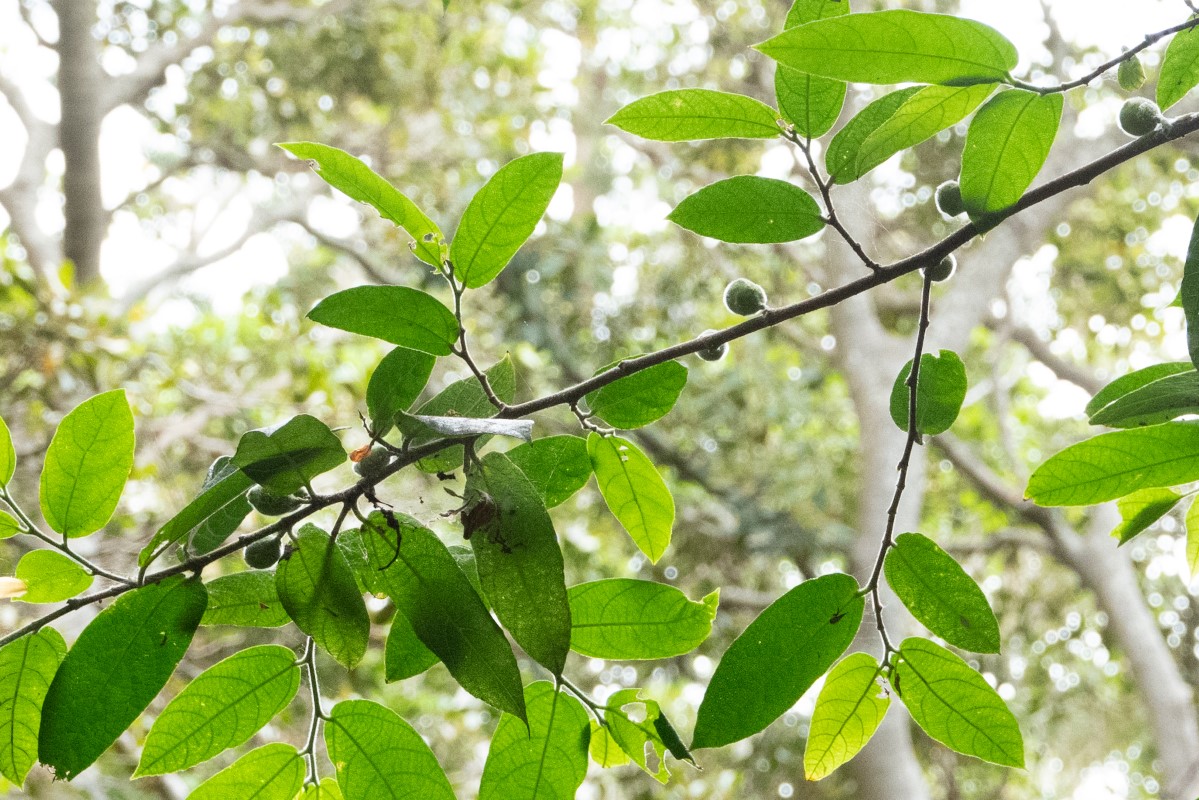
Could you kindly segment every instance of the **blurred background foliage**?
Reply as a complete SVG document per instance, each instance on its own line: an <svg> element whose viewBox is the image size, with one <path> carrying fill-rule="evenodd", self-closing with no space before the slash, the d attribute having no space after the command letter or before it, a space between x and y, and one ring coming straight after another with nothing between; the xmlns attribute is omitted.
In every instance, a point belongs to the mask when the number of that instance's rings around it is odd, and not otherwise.
<svg viewBox="0 0 1199 800"><path fill-rule="evenodd" d="M409 252L403 235L325 187L272 142L313 139L363 155L450 232L473 191L503 162L534 149L567 152L565 185L535 237L494 285L468 297L468 324L476 356L487 362L511 352L518 367L518 401L550 392L623 355L649 351L734 321L719 301L724 284L741 274L762 284L780 305L818 292L852 275L821 238L788 247L717 246L665 223L666 211L695 188L735 173L804 179L782 143L723 141L667 146L620 135L602 121L630 99L666 88L704 86L771 98L773 64L748 47L780 27L787 5L746 0L583 0L579 2L424 2L413 0L98 1L92 30L107 83L129 82L146 55L195 39L149 89L110 111L100 140L108 222L95 279L39 264L15 223L0 231L0 410L19 440L18 494L33 508L40 457L60 416L91 393L126 386L137 415L139 446L134 478L107 532L79 543L112 569L128 569L142 543L195 492L209 463L246 431L305 411L341 427L349 449L367 441L357 419L382 344L314 328L303 314L332 290L372 280L444 288ZM717 658L760 607L806 577L847 566L854 541L882 533L858 528L862 497L890 493L892 476L868 472L858 457L860 418L824 311L737 343L721 363L689 360L690 385L670 417L636 437L667 475L680 510L672 549L656 567L641 558L590 487L553 513L572 582L627 575L674 583L695 599L721 586L722 606L712 638L693 655L656 663L605 663L573 656L567 671L599 696L640 685L687 731ZM1084 434L1082 386L1180 353L1181 312L1168 308L1182 275L1176 231L1196 214L1193 153L1160 150L1067 197L1041 239L1013 254L1005 294L992 300L965 353L973 389L954 433L971 458L1017 489L1037 461ZM1160 764L1141 696L1103 606L1036 528L1010 505L998 504L933 447L921 525L978 577L1000 616L1005 652L977 660L1015 710L1026 736L1029 770L1009 771L956 755L915 734L914 753L933 798L1144 798L1161 793ZM580 798L856 798L859 790L850 772L807 785L801 771L811 695L759 737L700 756L701 772L679 763L665 788L632 767L591 771ZM463 798L473 796L496 715L457 688L442 667L397 685L382 684L382 647L391 608L374 603L376 647L354 674L323 663L326 694L379 698L410 720L430 742ZM953 229L931 203L932 187L955 174L965 128L958 126L872 174L844 213L885 258L908 253ZM1175 517L1129 545L1145 604L1187 684L1199 681L1199 635ZM235 754L184 775L129 783L138 741L129 737L72 787L34 771L29 797L179 797ZM53 92L53 69L23 71L50 58L57 27L47 0L19 0L0 26L0 70L21 93ZM454 539L461 534L439 514L455 503L434 477L412 474L387 482L381 495ZM205 629L172 688L246 644L272 640L299 646L303 636L291 627L276 631ZM1114 80L1069 97L1088 145L1113 141ZM907 335L914 329L915 278L879 290L869 310L887 331ZM15 201L37 206L47 235L61 236L61 160L50 153L42 182ZM1072 54L1054 72L1109 57L1084 41L1063 41L1049 1L1044 47ZM257 738L302 741L307 713L299 703ZM570 413L557 409L536 419L540 435L578 430ZM0 610L6 630L40 610L14 604ZM446 359L428 392L466 375ZM968 247L956 281L971 281L972 256L986 244ZM0 556L10 570L23 545L9 539ZM352 480L348 469L324 477L326 488ZM13 106L2 106L7 130L19 130ZM3 133L16 165L22 138ZM1085 528L1089 512L1078 510L1066 522ZM236 558L205 575L243 568ZM1126 27L1127 44L1150 31ZM910 3L954 12L954 3Z"/></svg>

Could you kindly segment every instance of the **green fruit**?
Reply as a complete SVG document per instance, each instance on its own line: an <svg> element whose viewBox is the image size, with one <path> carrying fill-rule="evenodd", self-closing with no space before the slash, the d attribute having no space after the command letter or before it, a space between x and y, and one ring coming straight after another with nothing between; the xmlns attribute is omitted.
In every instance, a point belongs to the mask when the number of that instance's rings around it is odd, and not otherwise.
<svg viewBox="0 0 1199 800"><path fill-rule="evenodd" d="M1131 136L1138 137L1148 134L1154 131L1164 119L1157 105L1146 98L1134 97L1126 101L1119 112L1119 123L1121 128Z"/></svg>
<svg viewBox="0 0 1199 800"><path fill-rule="evenodd" d="M724 357L727 353L728 347L727 343L722 343L704 349L697 352L696 355L703 360L712 362L717 361ZM718 332L714 330L710 329L704 331L700 336L701 339Z"/></svg>
<svg viewBox="0 0 1199 800"><path fill-rule="evenodd" d="M943 281L952 276L956 269L956 257L952 253L935 265L921 269L921 274L930 280L936 282Z"/></svg>
<svg viewBox="0 0 1199 800"><path fill-rule="evenodd" d="M297 509L302 505L302 501L292 495L279 495L260 485L256 485L249 490L247 498L253 508L264 515L271 516L278 516L288 513Z"/></svg>
<svg viewBox="0 0 1199 800"><path fill-rule="evenodd" d="M1146 76L1142 65L1139 59L1134 55L1119 64L1117 76L1119 85L1126 91L1134 91L1138 89L1144 84Z"/></svg>
<svg viewBox="0 0 1199 800"><path fill-rule="evenodd" d="M965 208L960 188L958 181L951 180L942 183L937 188L935 194L935 202L941 213L949 217L955 217L965 212Z"/></svg>
<svg viewBox="0 0 1199 800"><path fill-rule="evenodd" d="M762 287L744 278L738 278L727 285L724 294L724 302L730 312L743 316L751 316L765 309L767 300L766 292Z"/></svg>
<svg viewBox="0 0 1199 800"><path fill-rule="evenodd" d="M276 564L280 560L282 549L281 539L275 537L271 537L253 543L244 550L243 555L246 564L255 569L266 569Z"/></svg>
<svg viewBox="0 0 1199 800"><path fill-rule="evenodd" d="M353 464L353 469L358 475L370 479L382 478L391 460L391 453L387 448L381 445L375 445L368 454L359 461Z"/></svg>

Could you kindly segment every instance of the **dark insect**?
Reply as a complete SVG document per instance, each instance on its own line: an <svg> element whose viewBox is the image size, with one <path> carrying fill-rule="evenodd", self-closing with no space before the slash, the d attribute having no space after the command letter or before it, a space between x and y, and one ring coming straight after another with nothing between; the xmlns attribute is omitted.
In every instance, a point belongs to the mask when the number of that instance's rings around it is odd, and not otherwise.
<svg viewBox="0 0 1199 800"><path fill-rule="evenodd" d="M832 616L829 621L829 624L837 624L845 617L845 612L838 612Z"/></svg>
<svg viewBox="0 0 1199 800"><path fill-rule="evenodd" d="M395 552L387 564L379 568L379 571L383 571L391 567L399 557L402 540L402 532L401 527L394 513L389 509L380 506L376 506L376 510L383 516L388 528L395 532L396 538Z"/></svg>
<svg viewBox="0 0 1199 800"><path fill-rule="evenodd" d="M464 539L469 540L475 532L488 526L498 517L498 506L488 493L481 493L475 501L463 510L461 517Z"/></svg>
<svg viewBox="0 0 1199 800"><path fill-rule="evenodd" d="M452 472L441 471L436 473L436 477L441 481L447 481L454 480L456 475Z"/></svg>

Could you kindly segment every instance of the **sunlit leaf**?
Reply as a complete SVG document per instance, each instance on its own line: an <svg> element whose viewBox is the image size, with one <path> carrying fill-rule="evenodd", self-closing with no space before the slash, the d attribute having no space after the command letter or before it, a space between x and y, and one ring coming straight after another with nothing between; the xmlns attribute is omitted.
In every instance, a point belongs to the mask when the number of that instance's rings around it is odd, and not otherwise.
<svg viewBox="0 0 1199 800"><path fill-rule="evenodd" d="M962 157L960 188L966 210L973 218L1001 211L1015 204L1031 184L1045 162L1057 133L1063 106L1063 94L1044 95L1020 89L1011 89L999 93L985 104L974 117L969 128Z"/></svg>
<svg viewBox="0 0 1199 800"><path fill-rule="evenodd" d="M703 188L684 199L668 216L669 220L694 233L732 243L777 243L795 241L815 234L825 226L819 205L807 192L791 183L771 178L743 175L722 180Z"/></svg>
<svg viewBox="0 0 1199 800"><path fill-rule="evenodd" d="M473 197L463 215L450 247L450 257L458 280L469 288L478 288L487 284L499 274L529 237L544 214L561 181L563 162L562 153L542 152L520 157L501 167Z"/></svg>
<svg viewBox="0 0 1199 800"><path fill-rule="evenodd" d="M1089 417L1093 417L1108 405L1116 400L1160 379L1181 373L1193 372L1195 368L1190 362L1166 362L1141 369L1115 379L1100 390L1087 404L1085 412Z"/></svg>
<svg viewBox="0 0 1199 800"><path fill-rule="evenodd" d="M779 64L775 74L775 92L781 115L792 124L800 135L816 139L828 132L836 121L843 105L846 89L845 82L810 75ZM787 29L819 19L847 14L850 10L849 0L795 0L783 26Z"/></svg>
<svg viewBox="0 0 1199 800"><path fill-rule="evenodd" d="M956 751L998 764L1016 767L1024 767L1023 741L1016 719L993 688L958 656L926 639L908 638L901 644L893 684L912 717L929 736Z"/></svg>
<svg viewBox="0 0 1199 800"><path fill-rule="evenodd" d="M22 556L15 570L15 577L25 582L29 589L17 600L28 603L56 603L76 596L87 590L93 582L93 576L73 560L53 550L40 549L31 551Z"/></svg>
<svg viewBox="0 0 1199 800"><path fill-rule="evenodd" d="M16 455L10 432L4 420L0 417L0 487L5 487L14 475L16 463Z"/></svg>
<svg viewBox="0 0 1199 800"><path fill-rule="evenodd" d="M300 667L292 650L278 645L261 645L240 651L212 666L188 683L157 717L148 735L135 776L159 775L183 770L212 758L227 749L243 744L286 706L296 694L300 683Z"/></svg>
<svg viewBox="0 0 1199 800"><path fill-rule="evenodd" d="M643 770L664 785L671 775L665 756L668 750L655 724L661 713L660 705L654 700L640 696L642 690L637 688L620 689L611 695L606 702L605 720L613 740L629 758ZM654 758L656 764L651 761L647 754L647 745ZM634 711L629 711L629 706L641 706Z"/></svg>
<svg viewBox="0 0 1199 800"><path fill-rule="evenodd" d="M679 89L653 94L629 103L605 122L642 138L663 141L680 141L725 138L772 138L780 135L776 112L761 102L747 96L704 89Z"/></svg>
<svg viewBox="0 0 1199 800"><path fill-rule="evenodd" d="M605 437L593 432L588 437L588 450L601 494L609 508L643 553L655 564L669 546L675 513L674 502L669 490L654 466L644 454L628 441L615 436Z"/></svg>
<svg viewBox="0 0 1199 800"><path fill-rule="evenodd" d="M307 315L312 321L348 332L380 339L404 347L438 356L449 355L459 333L458 323L452 312L438 300L425 292L402 286L359 286L332 294L319 302Z"/></svg>
<svg viewBox="0 0 1199 800"><path fill-rule="evenodd" d="M600 766L606 768L622 766L631 763L631 759L617 743L607 728L592 720L590 724L591 730L591 736L589 746L589 754L592 760Z"/></svg>
<svg viewBox="0 0 1199 800"><path fill-rule="evenodd" d="M1185 548L1187 562L1191 578L1199 577L1199 502L1193 501L1188 509L1185 520L1186 532L1186 543Z"/></svg>
<svg viewBox="0 0 1199 800"><path fill-rule="evenodd" d="M953 558L930 539L918 533L905 533L896 537L894 546L887 553L884 564L887 581L911 613L931 631L957 647L979 653L998 653L1001 646L998 623L981 589Z"/></svg>
<svg viewBox="0 0 1199 800"><path fill-rule="evenodd" d="M586 402L594 414L617 429L633 429L642 427L664 416L672 409L686 384L688 376L687 368L675 361L668 361L619 379L586 395Z"/></svg>
<svg viewBox="0 0 1199 800"><path fill-rule="evenodd" d="M251 751L204 782L189 795L187 800L230 800L234 798L251 798L255 800L293 800L302 788L306 772L305 760L292 745L275 742Z"/></svg>
<svg viewBox="0 0 1199 800"><path fill-rule="evenodd" d="M1168 513L1182 499L1182 495L1170 489L1162 488L1150 488L1137 491L1119 499L1116 504L1122 520L1110 534L1122 545L1144 531Z"/></svg>
<svg viewBox="0 0 1199 800"><path fill-rule="evenodd" d="M39 741L39 760L54 769L57 778L68 780L93 763L129 726L162 689L189 646L206 607L207 593L198 578L185 579L180 576L145 585L120 596L113 604L99 613L79 636L57 672L45 698Z"/></svg>
<svg viewBox="0 0 1199 800"><path fill-rule="evenodd" d="M0 774L20 788L31 767L38 759L38 744L43 702L55 674L68 649L61 635L53 628L45 627L38 631L21 637L0 649Z"/></svg>
<svg viewBox="0 0 1199 800"><path fill-rule="evenodd" d="M956 85L999 82L1017 64L1018 54L1014 46L996 30L979 22L954 16L905 10L885 10L880 12L852 14L823 19L789 29L755 48L782 64L806 73L844 81L883 84L910 82Z"/></svg>
<svg viewBox="0 0 1199 800"><path fill-rule="evenodd" d="M537 439L509 450L506 455L526 476L541 496L547 508L552 508L566 501L587 483L592 473L592 469L585 439L570 434Z"/></svg>
<svg viewBox="0 0 1199 800"><path fill-rule="evenodd" d="M385 679L388 683L406 679L422 673L440 661L438 657L421 642L406 615L397 611L393 618L385 647L384 661L385 665Z"/></svg>
<svg viewBox="0 0 1199 800"><path fill-rule="evenodd" d="M825 158L827 171L834 181L851 182L853 178L838 179L840 175L848 176L854 174L857 168L859 154L866 139L892 117L903 104L921 90L921 86L913 86L886 94L870 103L841 128L830 142Z"/></svg>
<svg viewBox="0 0 1199 800"><path fill-rule="evenodd" d="M1193 88L1199 83L1199 30L1192 27L1175 34L1167 47L1161 66L1156 93L1157 104L1163 112L1176 104Z"/></svg>
<svg viewBox="0 0 1199 800"><path fill-rule="evenodd" d="M698 712L692 749L723 746L760 732L793 705L848 647L860 625L865 602L854 579L839 572L802 582L770 605L746 628L724 654L712 678Z"/></svg>
<svg viewBox="0 0 1199 800"><path fill-rule="evenodd" d="M395 712L377 703L365 700L347 700L334 706L324 726L325 738L330 759L336 767L339 785L346 800L454 800L454 794L446 777L435 756L418 733Z"/></svg>
<svg viewBox="0 0 1199 800"><path fill-rule="evenodd" d="M809 780L821 780L854 757L869 741L881 723L890 703L889 691L879 685L880 668L877 659L866 653L854 653L836 664L828 675L816 701L809 729L804 758L805 777Z"/></svg>
<svg viewBox="0 0 1199 800"><path fill-rule="evenodd" d="M82 537L96 532L108 522L114 512L132 468L135 442L133 417L124 390L116 390L91 397L66 415L60 423L47 450L40 485L41 509L48 525L55 531L69 537Z"/></svg>
<svg viewBox="0 0 1199 800"><path fill-rule="evenodd" d="M558 691L548 682L538 681L525 688L525 703L528 710L528 727L516 717L504 714L493 736L479 787L479 800L571 800L581 785L587 772L590 729L587 713L577 699Z"/></svg>
<svg viewBox="0 0 1199 800"><path fill-rule="evenodd" d="M584 655L602 659L627 660L670 658L690 652L708 638L717 611L719 592L713 592L700 602L693 602L680 590L670 585L634 579L614 578L571 586L569 593L572 621L571 649Z"/></svg>

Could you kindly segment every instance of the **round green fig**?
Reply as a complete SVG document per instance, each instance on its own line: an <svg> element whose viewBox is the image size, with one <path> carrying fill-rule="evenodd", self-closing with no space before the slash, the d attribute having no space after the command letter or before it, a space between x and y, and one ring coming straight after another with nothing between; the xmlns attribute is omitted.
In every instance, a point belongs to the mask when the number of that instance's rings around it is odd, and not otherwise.
<svg viewBox="0 0 1199 800"><path fill-rule="evenodd" d="M260 485L256 485L250 489L247 495L247 499L255 510L267 516L280 516L295 510L302 506L302 501L294 496L277 494Z"/></svg>
<svg viewBox="0 0 1199 800"><path fill-rule="evenodd" d="M1146 76L1143 66L1135 54L1120 63L1117 72L1117 79L1120 86L1127 91L1134 91L1138 89L1144 84Z"/></svg>
<svg viewBox="0 0 1199 800"><path fill-rule="evenodd" d="M938 209L946 216L955 217L965 212L965 208L959 182L952 180L944 182L937 187L935 194L935 201Z"/></svg>
<svg viewBox="0 0 1199 800"><path fill-rule="evenodd" d="M1119 112L1119 126L1128 134L1135 137L1143 136L1154 131L1164 119L1157 105L1146 98L1134 97L1126 101Z"/></svg>
<svg viewBox="0 0 1199 800"><path fill-rule="evenodd" d="M920 273L930 280L936 282L944 281L953 275L956 269L956 259L953 254L949 254L935 265L923 268Z"/></svg>
<svg viewBox="0 0 1199 800"><path fill-rule="evenodd" d="M724 293L724 302L730 312L743 316L751 316L760 312L766 308L767 296L765 290L757 284L744 278L738 278L728 284Z"/></svg>
<svg viewBox="0 0 1199 800"><path fill-rule="evenodd" d="M391 453L387 448L381 445L376 445L360 460L353 464L353 470L359 475L365 478L374 479L382 477L391 460Z"/></svg>
<svg viewBox="0 0 1199 800"><path fill-rule="evenodd" d="M248 566L255 569L266 569L275 565L280 560L282 549L282 544L280 539L275 536L252 543L243 552L243 557Z"/></svg>

